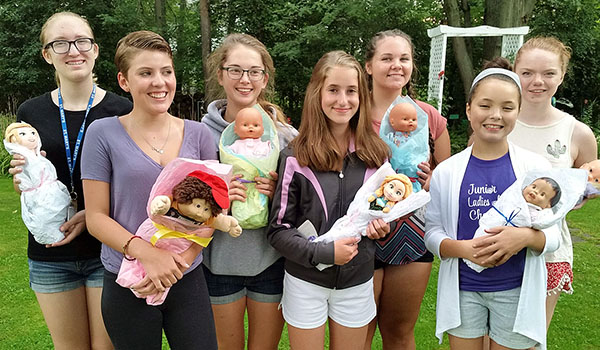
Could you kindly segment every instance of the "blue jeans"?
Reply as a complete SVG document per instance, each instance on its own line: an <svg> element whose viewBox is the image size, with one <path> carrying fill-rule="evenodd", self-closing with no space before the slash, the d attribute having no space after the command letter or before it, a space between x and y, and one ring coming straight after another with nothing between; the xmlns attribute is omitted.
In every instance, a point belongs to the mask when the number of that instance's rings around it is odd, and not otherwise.
<svg viewBox="0 0 600 350"><path fill-rule="evenodd" d="M104 269L99 258L85 260L56 262L52 261L40 261L28 259L30 286L35 292L42 293L55 293L64 292L76 289L82 286L93 288L95 287L100 288L103 284L103 277Z"/></svg>

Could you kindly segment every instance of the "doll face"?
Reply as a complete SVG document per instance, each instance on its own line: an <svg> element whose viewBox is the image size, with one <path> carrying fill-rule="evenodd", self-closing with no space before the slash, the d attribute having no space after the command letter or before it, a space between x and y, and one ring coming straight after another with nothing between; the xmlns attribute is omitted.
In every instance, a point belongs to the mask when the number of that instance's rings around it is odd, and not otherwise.
<svg viewBox="0 0 600 350"><path fill-rule="evenodd" d="M415 108L411 104L407 103L402 103L395 106L390 112L389 118L389 122L392 127L395 131L404 132L411 132L416 130L417 126L417 113Z"/></svg>
<svg viewBox="0 0 600 350"><path fill-rule="evenodd" d="M264 131L262 117L259 111L253 108L244 108L238 112L235 120L234 131L239 137L241 139L258 139L263 135Z"/></svg>
<svg viewBox="0 0 600 350"><path fill-rule="evenodd" d="M38 137L37 132L35 129L28 127L22 127L17 130L17 143L33 151L35 151L38 145Z"/></svg>
<svg viewBox="0 0 600 350"><path fill-rule="evenodd" d="M595 161L588 162L581 166L581 169L585 169L588 173L588 182L595 183L599 183L600 181L600 160L593 160Z"/></svg>
<svg viewBox="0 0 600 350"><path fill-rule="evenodd" d="M191 203L183 204L178 204L178 209L181 214L191 218L199 222L204 222L212 216L211 211L211 207L209 203L204 199L194 198Z"/></svg>
<svg viewBox="0 0 600 350"><path fill-rule="evenodd" d="M526 201L527 202L538 206L542 208L550 208L552 199L556 196L556 192L548 182L542 179L537 179L526 187L523 191L523 195Z"/></svg>
<svg viewBox="0 0 600 350"><path fill-rule="evenodd" d="M405 186L401 181L397 180L393 180L385 184L383 193L386 199L390 201L397 202L402 200L405 192Z"/></svg>

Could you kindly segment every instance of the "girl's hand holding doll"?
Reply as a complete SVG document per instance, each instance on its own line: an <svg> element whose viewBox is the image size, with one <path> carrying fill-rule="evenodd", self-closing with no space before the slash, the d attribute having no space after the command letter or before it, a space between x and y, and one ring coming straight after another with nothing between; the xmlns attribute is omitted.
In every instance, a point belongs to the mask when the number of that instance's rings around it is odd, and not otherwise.
<svg viewBox="0 0 600 350"><path fill-rule="evenodd" d="M432 172L429 162L422 162L416 166L421 170L417 170L418 180L424 190L427 191L429 190L429 184L431 176L431 172Z"/></svg>
<svg viewBox="0 0 600 350"><path fill-rule="evenodd" d="M58 242L52 244L46 245L47 248L54 247L62 246L67 244L74 240L78 236L86 229L85 210L81 210L75 214L72 218L63 224L59 229L65 234L65 238Z"/></svg>
<svg viewBox="0 0 600 350"><path fill-rule="evenodd" d="M149 243L139 239L137 240L132 240L129 246L130 255L138 259L146 271L146 275L142 281L132 287L136 291L144 296L151 295L157 292L164 292L165 288L170 287L184 276L179 266L189 268L189 265L183 257L173 252L154 247Z"/></svg>
<svg viewBox="0 0 600 350"><path fill-rule="evenodd" d="M370 222L369 223L366 230L367 237L371 239L377 239L384 238L390 231L390 227L389 223L387 223L382 219L377 219Z"/></svg>
<svg viewBox="0 0 600 350"><path fill-rule="evenodd" d="M473 257L477 258L488 257L482 261L485 263L481 266L498 266L504 264L509 258L518 253L525 247L541 252L544 248L544 244L540 244L540 237L545 237L541 231L526 227L522 227L498 226L485 231L491 236L484 236L474 240L473 247L477 250Z"/></svg>
<svg viewBox="0 0 600 350"><path fill-rule="evenodd" d="M349 237L340 239L334 242L334 265L343 265L351 261L358 253L358 243L360 239L356 237Z"/></svg>
<svg viewBox="0 0 600 350"><path fill-rule="evenodd" d="M271 200L272 200L275 190L278 178L278 174L274 171L270 171L268 175L272 178L255 177L256 184L256 188L258 192L267 196Z"/></svg>

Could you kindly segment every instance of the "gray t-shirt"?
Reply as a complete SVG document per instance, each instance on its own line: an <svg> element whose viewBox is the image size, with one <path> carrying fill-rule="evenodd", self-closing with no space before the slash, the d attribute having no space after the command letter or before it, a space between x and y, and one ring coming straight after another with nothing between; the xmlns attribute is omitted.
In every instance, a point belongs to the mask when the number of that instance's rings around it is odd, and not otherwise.
<svg viewBox="0 0 600 350"><path fill-rule="evenodd" d="M102 181L110 184L110 216L132 234L136 232L138 227L147 217L146 207L151 189L163 167L152 159L142 151L126 132L116 116L94 121L88 129L82 151L82 157L81 168L82 180L93 180ZM203 160L212 159L217 159L217 152L211 132L205 125L189 120L184 120L184 131L183 140L178 157ZM102 244L101 258L104 266L109 272L118 273L123 256L121 252ZM202 260L201 254L186 272L192 271Z"/></svg>

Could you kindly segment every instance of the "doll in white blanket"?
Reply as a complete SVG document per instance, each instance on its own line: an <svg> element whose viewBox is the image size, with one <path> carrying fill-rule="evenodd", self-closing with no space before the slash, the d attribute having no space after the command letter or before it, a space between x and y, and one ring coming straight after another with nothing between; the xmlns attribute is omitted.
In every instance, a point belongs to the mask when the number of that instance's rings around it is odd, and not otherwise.
<svg viewBox="0 0 600 350"><path fill-rule="evenodd" d="M556 181L549 177L539 177L532 182L522 190L522 197L525 201L523 202L520 198L515 199L514 192L508 189L500 196L496 202L479 220L479 227L475 233L474 238L482 236L486 234L485 229L498 226L535 227L537 223L547 221L553 214L552 208L560 201L561 195L561 191L560 187ZM485 268L466 259L462 259L469 267L478 272L482 272Z"/></svg>

